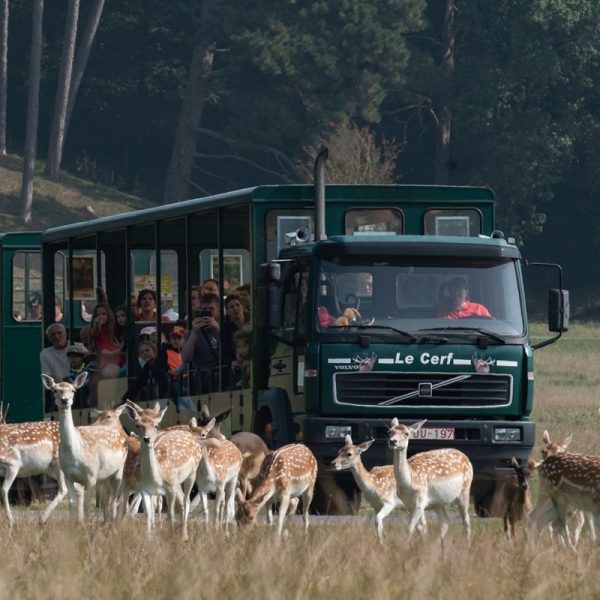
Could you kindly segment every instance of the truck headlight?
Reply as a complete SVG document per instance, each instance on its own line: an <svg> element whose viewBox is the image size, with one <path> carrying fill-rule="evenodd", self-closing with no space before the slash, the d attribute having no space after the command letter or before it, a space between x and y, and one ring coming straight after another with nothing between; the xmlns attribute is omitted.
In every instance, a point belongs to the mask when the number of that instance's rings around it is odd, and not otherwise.
<svg viewBox="0 0 600 600"><path fill-rule="evenodd" d="M494 442L521 442L521 429L517 427L498 427L494 429Z"/></svg>
<svg viewBox="0 0 600 600"><path fill-rule="evenodd" d="M325 427L325 439L343 439L347 435L351 435L352 430L351 426L329 425Z"/></svg>

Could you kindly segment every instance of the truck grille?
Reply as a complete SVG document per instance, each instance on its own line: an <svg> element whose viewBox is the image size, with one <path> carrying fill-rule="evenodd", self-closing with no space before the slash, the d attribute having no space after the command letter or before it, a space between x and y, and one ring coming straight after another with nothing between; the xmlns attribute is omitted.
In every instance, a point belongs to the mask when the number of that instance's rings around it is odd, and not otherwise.
<svg viewBox="0 0 600 600"><path fill-rule="evenodd" d="M337 403L363 406L434 407L497 407L510 405L512 398L512 376L500 374L447 373L367 372L334 373L334 399Z"/></svg>

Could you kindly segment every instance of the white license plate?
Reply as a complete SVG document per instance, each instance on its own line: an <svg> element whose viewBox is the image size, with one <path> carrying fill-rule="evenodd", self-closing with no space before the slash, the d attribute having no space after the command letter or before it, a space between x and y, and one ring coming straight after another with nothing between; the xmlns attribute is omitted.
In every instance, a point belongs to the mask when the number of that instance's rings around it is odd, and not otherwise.
<svg viewBox="0 0 600 600"><path fill-rule="evenodd" d="M414 436L414 439L435 440L455 440L455 429L450 427L444 428L422 428L417 431Z"/></svg>

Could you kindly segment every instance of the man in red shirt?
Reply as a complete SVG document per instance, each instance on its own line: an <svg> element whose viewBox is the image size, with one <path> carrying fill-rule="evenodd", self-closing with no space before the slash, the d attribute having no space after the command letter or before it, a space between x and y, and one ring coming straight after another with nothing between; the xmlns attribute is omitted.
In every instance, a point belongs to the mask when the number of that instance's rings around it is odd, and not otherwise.
<svg viewBox="0 0 600 600"><path fill-rule="evenodd" d="M439 317L453 320L470 317L483 317L492 318L487 308L478 303L469 301L468 296L469 289L466 280L460 277L456 277L445 284L445 290L438 308L436 316Z"/></svg>

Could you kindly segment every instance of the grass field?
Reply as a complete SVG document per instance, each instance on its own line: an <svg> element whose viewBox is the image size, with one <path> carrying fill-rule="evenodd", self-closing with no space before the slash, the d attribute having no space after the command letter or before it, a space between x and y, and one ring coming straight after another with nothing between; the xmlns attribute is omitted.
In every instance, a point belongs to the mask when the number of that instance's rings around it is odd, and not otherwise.
<svg viewBox="0 0 600 600"><path fill-rule="evenodd" d="M164 525L153 540L146 537L143 521L126 522L113 529L92 522L82 530L57 517L43 528L23 515L11 533L2 527L3 547L0 563L0 598L235 598L370 598L375 599L398 598L530 598L596 598L600 593L600 550L584 533L576 555L544 536L538 545L527 545L519 527L515 543L506 539L497 520L473 520L473 542L469 550L461 526L453 525L442 550L432 525L429 538L407 543L405 525L397 518L385 526L385 543L379 545L372 525L359 519L340 525L318 524L305 539L300 523L290 524L288 537L281 546L275 542L273 531L261 525L247 535L232 533L229 537L192 521L189 541L183 542ZM600 390L600 325L576 326L556 345L536 351L536 398L535 419L538 423L538 442L545 428L557 439L573 432L573 450L600 454L599 422Z"/></svg>

